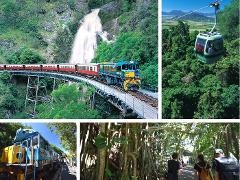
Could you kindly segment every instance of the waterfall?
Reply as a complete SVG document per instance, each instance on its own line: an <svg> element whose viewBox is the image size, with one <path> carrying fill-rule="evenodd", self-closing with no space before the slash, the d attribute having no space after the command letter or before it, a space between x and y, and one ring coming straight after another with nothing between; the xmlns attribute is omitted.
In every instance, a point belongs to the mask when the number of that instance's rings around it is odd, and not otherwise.
<svg viewBox="0 0 240 180"><path fill-rule="evenodd" d="M84 18L82 23L79 28L74 41L70 62L70 63L75 64L81 64L90 63L91 61L95 56L95 51L97 47L97 35L102 33L102 26L101 21L98 15L100 9L93 9L91 13L87 14Z"/></svg>

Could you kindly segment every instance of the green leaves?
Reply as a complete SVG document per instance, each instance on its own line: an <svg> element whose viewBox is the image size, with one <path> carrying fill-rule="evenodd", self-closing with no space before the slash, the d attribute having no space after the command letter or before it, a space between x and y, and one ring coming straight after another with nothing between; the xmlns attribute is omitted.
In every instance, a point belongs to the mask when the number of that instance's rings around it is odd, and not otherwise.
<svg viewBox="0 0 240 180"><path fill-rule="evenodd" d="M48 125L50 129L60 136L61 144L64 148L72 153L76 153L76 146L77 142L76 133L76 124L74 123L49 123ZM59 151L58 148L57 150Z"/></svg>
<svg viewBox="0 0 240 180"><path fill-rule="evenodd" d="M120 32L117 37L115 42L109 44L105 42L101 42L97 49L96 53L96 57L92 62L116 62L124 60L133 60L139 62L141 68L142 80L142 84L146 86L150 86L154 88L158 86L158 27L158 20L157 16L158 10L157 5L157 1L152 1L143 5L144 4L139 3L139 8L131 8L138 4L133 1L125 0L121 0L120 3L122 6L123 13L119 16L118 20L121 27Z"/></svg>
<svg viewBox="0 0 240 180"><path fill-rule="evenodd" d="M107 169L106 167L105 172L108 177L112 177L113 174L112 173L108 167Z"/></svg>
<svg viewBox="0 0 240 180"><path fill-rule="evenodd" d="M44 59L35 51L26 47L21 47L16 51L9 55L7 59L8 63L13 64L30 64L45 63L45 59Z"/></svg>
<svg viewBox="0 0 240 180"><path fill-rule="evenodd" d="M194 53L193 51L195 39L198 32L193 32L189 34L189 27L187 23L179 22L176 26L172 26L170 29L163 29L163 75L162 79L163 89L163 117L166 118L228 118L239 118L239 94L236 87L239 83L239 40L235 33L239 26L238 19L235 17L239 17L237 1L233 0L231 4L219 14L220 32L224 34L225 39L224 44L226 48L226 54L217 63L209 65L201 63L194 57ZM233 93L231 97L230 92Z"/></svg>
<svg viewBox="0 0 240 180"><path fill-rule="evenodd" d="M231 40L233 40L237 38L239 38L239 1L237 0L232 0L230 4L223 9L223 10L219 12L218 17L218 26L220 30L221 33L227 38Z"/></svg>
<svg viewBox="0 0 240 180"><path fill-rule="evenodd" d="M95 145L96 145L98 149L106 148L107 146L107 138L102 135L98 135L95 139Z"/></svg>
<svg viewBox="0 0 240 180"><path fill-rule="evenodd" d="M129 139L127 137L123 136L119 137L114 137L112 140L112 144L117 143L121 144L125 144L125 145L129 143Z"/></svg>
<svg viewBox="0 0 240 180"><path fill-rule="evenodd" d="M73 84L69 85L64 85L60 86L57 90L52 91L53 103L51 104L43 104L37 107L39 113L38 116L39 118L56 119L91 119L100 118L99 112L97 110L89 108L89 103L88 103L90 95L94 92L94 89L90 88L90 90L86 92L81 92L76 84ZM85 86L86 90L88 87Z"/></svg>

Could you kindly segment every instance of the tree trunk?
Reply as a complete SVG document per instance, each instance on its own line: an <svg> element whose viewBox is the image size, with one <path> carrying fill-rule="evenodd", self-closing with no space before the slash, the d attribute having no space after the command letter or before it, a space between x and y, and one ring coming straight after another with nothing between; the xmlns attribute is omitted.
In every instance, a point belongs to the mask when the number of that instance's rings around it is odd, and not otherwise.
<svg viewBox="0 0 240 180"><path fill-rule="evenodd" d="M238 159L239 159L239 142L236 132L234 130L234 126L237 124L231 124L230 127L231 131L232 139L234 149L234 153L233 151L235 157ZM236 125L239 126L239 124Z"/></svg>
<svg viewBox="0 0 240 180"><path fill-rule="evenodd" d="M128 174L128 163L127 165L128 157L128 144L124 144L123 157L124 160L123 169L121 180L125 180L129 178L127 176ZM128 135L128 127L129 127L128 123L126 123L125 130L125 136L127 139Z"/></svg>
<svg viewBox="0 0 240 180"><path fill-rule="evenodd" d="M98 175L97 179L100 180L104 180L105 169L106 163L106 148L102 148L98 150L98 156L99 162ZM105 125L107 124L103 123L100 123L99 128L100 132L105 134L106 129Z"/></svg>

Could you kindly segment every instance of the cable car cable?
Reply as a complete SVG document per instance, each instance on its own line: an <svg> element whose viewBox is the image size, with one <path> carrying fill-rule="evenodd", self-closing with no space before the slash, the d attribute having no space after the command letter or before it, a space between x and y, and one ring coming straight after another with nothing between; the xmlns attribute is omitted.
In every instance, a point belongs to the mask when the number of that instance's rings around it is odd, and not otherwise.
<svg viewBox="0 0 240 180"><path fill-rule="evenodd" d="M210 7L216 6L216 2L218 4L217 7L218 9L220 4L220 2L223 0L218 0L212 3L210 3L206 6L204 6L198 9L192 11L188 13L181 16L176 17L172 18L172 20L176 19L177 20L181 18L186 16L195 12L197 12L203 9ZM216 16L216 11L215 12L215 18ZM216 19L215 22L216 24ZM214 9L216 10L216 8Z"/></svg>
<svg viewBox="0 0 240 180"><path fill-rule="evenodd" d="M176 20L186 16L193 13L198 11L202 9L208 8L210 6L208 5L203 7L190 12L181 16L179 16L175 18L172 19L176 19Z"/></svg>

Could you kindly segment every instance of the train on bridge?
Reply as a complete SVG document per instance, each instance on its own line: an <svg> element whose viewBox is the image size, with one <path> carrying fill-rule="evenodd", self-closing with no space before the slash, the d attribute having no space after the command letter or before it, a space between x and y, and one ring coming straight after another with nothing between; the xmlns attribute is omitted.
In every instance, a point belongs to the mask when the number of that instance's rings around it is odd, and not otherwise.
<svg viewBox="0 0 240 180"><path fill-rule="evenodd" d="M134 91L139 89L141 84L140 76L140 72L138 63L133 61L123 61L115 63L101 63L79 64L0 64L0 70L17 70L36 71L57 72L74 74L92 77L96 79L104 82L110 85L116 85L122 87L126 91L130 90Z"/></svg>
<svg viewBox="0 0 240 180"><path fill-rule="evenodd" d="M1 153L2 154L0 164L0 179L6 179L27 180L32 179L37 180L50 175L52 171L53 172L60 168L63 161L63 157L55 151L50 145L46 139L44 139L42 135L38 132L31 129L19 129L16 133L16 137L15 137L11 146L5 147Z"/></svg>

